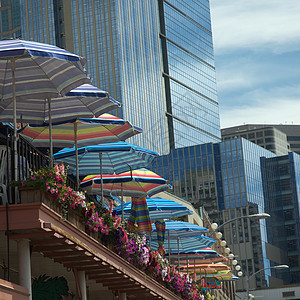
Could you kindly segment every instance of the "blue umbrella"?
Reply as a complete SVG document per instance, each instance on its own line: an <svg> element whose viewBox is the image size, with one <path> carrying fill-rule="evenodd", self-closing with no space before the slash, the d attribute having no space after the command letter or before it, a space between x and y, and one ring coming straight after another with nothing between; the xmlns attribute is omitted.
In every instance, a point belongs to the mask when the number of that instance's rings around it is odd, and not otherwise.
<svg viewBox="0 0 300 300"><path fill-rule="evenodd" d="M164 219L169 219L174 217L178 217L193 214L193 212L186 207L174 201L157 197L158 198L146 198L149 211L150 218L151 220ZM124 217L127 218L129 217L131 209L131 201L124 204ZM122 205L115 207L114 211L116 211L118 215L121 215L122 211Z"/></svg>
<svg viewBox="0 0 300 300"><path fill-rule="evenodd" d="M200 236L196 236L184 237L179 236L176 238L168 240L167 241L166 239L164 244L169 247L169 253L174 254L181 254L209 247L215 243L215 240L205 236L199 235ZM156 250L159 245L158 241L155 239L151 239L151 248L155 248Z"/></svg>
<svg viewBox="0 0 300 300"><path fill-rule="evenodd" d="M203 233L207 233L208 229L198 225L186 222L180 221L165 220L165 230L170 238L171 239L177 239L177 237L182 237L180 238L187 237L198 236L202 234ZM154 225L154 232L158 232L157 231Z"/></svg>
<svg viewBox="0 0 300 300"><path fill-rule="evenodd" d="M78 148L78 154L79 166L78 171L80 176L86 176L92 174L119 174L124 172L141 168L145 168L149 167L158 155L156 152L146 149L136 145L124 142L120 142L116 143L110 143L92 146ZM53 155L55 160L54 161L67 163L71 173L76 174L76 170L75 147L72 148L66 148ZM103 178L100 183L103 186ZM103 197L103 187L101 196Z"/></svg>
<svg viewBox="0 0 300 300"><path fill-rule="evenodd" d="M18 158L17 147L17 102L21 99L37 99L41 98L49 100L48 103L50 107L50 99L55 97L64 95L76 87L85 83L91 82L86 76L84 68L85 60L78 56L60 48L50 45L27 41L10 39L12 40L4 40L0 41L0 72L1 98L0 111L4 109L9 103L13 103L14 146L15 178L17 180L18 169L17 162ZM27 105L24 109L29 110L33 108L35 104L29 101ZM50 148L52 152L51 140L50 142ZM51 113L48 118L51 120ZM11 120L2 120L6 122Z"/></svg>

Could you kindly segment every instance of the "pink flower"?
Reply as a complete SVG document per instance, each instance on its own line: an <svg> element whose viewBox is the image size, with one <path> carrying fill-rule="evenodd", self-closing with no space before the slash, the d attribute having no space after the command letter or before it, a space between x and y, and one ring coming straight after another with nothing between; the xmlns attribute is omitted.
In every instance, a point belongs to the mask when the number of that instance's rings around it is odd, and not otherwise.
<svg viewBox="0 0 300 300"><path fill-rule="evenodd" d="M115 222L113 227L115 228L113 229L116 229L120 226L121 222L121 218L119 216Z"/></svg>

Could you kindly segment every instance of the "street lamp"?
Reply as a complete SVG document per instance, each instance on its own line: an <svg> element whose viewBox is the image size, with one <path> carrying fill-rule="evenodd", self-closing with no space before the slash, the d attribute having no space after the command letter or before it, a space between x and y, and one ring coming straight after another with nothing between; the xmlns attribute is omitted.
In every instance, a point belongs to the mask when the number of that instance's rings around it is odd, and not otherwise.
<svg viewBox="0 0 300 300"><path fill-rule="evenodd" d="M258 273L263 271L267 269L286 269L290 267L287 265L276 265L278 266L269 267L261 269L257 271L251 275L249 276L247 272L246 275L246 294L247 300L252 299L250 298L249 297L249 280L253 277Z"/></svg>
<svg viewBox="0 0 300 300"><path fill-rule="evenodd" d="M210 235L210 236L218 230L229 223L233 222L240 219L246 219L244 218L251 219L263 219L270 218L270 215L266 213L257 213L259 214L254 214L250 215L240 216L229 220L220 225L216 224L218 223L212 223L211 225L211 229L212 227L213 231Z"/></svg>

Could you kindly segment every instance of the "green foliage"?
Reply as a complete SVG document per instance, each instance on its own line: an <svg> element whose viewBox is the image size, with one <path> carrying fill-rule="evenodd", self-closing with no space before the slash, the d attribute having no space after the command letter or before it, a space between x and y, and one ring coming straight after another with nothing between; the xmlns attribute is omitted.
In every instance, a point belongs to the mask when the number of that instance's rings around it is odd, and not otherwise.
<svg viewBox="0 0 300 300"><path fill-rule="evenodd" d="M69 291L67 280L63 277L56 277L52 278L44 274L37 277L39 278L34 279L32 286L32 299L35 300L61 300L63 295L68 295L68 291Z"/></svg>

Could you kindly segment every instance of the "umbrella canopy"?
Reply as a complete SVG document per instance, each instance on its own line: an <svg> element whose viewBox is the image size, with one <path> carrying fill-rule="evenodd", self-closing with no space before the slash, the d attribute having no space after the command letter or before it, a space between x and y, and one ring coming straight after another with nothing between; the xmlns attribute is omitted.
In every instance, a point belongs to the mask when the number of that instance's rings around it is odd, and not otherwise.
<svg viewBox="0 0 300 300"><path fill-rule="evenodd" d="M208 232L208 229L201 226L186 222L178 221L166 220L165 223L165 229L167 237L173 240L173 239L177 240L178 237L182 238L185 237L198 236L204 233ZM156 232L156 229L154 225L154 232Z"/></svg>
<svg viewBox="0 0 300 300"><path fill-rule="evenodd" d="M10 39L12 40L4 40L0 41L0 81L1 91L0 95L1 99L0 110L0 114L12 101L13 105L13 111L12 116L1 121L13 121L14 129L14 149L15 179L17 180L18 169L17 136L17 119L21 117L17 114L17 102L23 99L39 99L37 98L47 99L50 107L50 99L59 96L63 96L74 88L90 81L86 76L84 68L85 60L78 56L67 51L54 46L34 42ZM30 110L35 104L29 101L25 109Z"/></svg>
<svg viewBox="0 0 300 300"><path fill-rule="evenodd" d="M106 113L96 118L76 118L67 120L63 122L52 124L52 133L53 145L57 147L72 147L77 143L78 148L91 145L109 143L123 141L130 137L131 137L142 132L141 128L134 126L129 122L109 114ZM42 126L28 125L22 130L21 135L35 146L38 147L44 147L49 145L49 126Z"/></svg>
<svg viewBox="0 0 300 300"><path fill-rule="evenodd" d="M103 175L103 192L106 194L111 194L115 195L128 196L137 198L142 197L151 196L159 192L169 190L169 186L166 180L155 173L149 170L145 169L139 169L119 174L107 175ZM81 187L84 187L88 192L96 194L101 191L101 175L89 175L83 179L81 183ZM128 208L130 215L131 201L130 204L125 204ZM147 198L148 208L149 206L149 202ZM121 207L120 212L121 214Z"/></svg>
<svg viewBox="0 0 300 300"><path fill-rule="evenodd" d="M216 242L212 239L205 236L198 235L200 236L184 237L179 237L175 239L170 239L166 238L163 245L166 249L169 249L169 253L174 254L178 254L186 252L193 251L196 249L209 247ZM159 242L155 239L151 239L151 248L156 249L159 247Z"/></svg>
<svg viewBox="0 0 300 300"><path fill-rule="evenodd" d="M179 216L190 215L194 213L191 211L186 207L174 201L166 199L160 198L147 198L147 203L149 211L150 219L152 220L163 219L167 219L175 217L181 217ZM131 201L124 204L124 214L125 218L128 218L130 214L131 208ZM117 212L117 215L120 215L122 212L121 204L113 210Z"/></svg>
<svg viewBox="0 0 300 300"><path fill-rule="evenodd" d="M51 98L51 117L52 123L62 122L74 118L91 118L95 116L97 117L104 113L121 106L119 102L110 97L108 93L97 88L89 84L84 84L72 90L64 96L62 97ZM36 99L24 98L18 99L16 110L17 118L20 122L40 125L44 123L49 123L49 107L46 102L47 100L41 97L42 98ZM13 121L13 102L6 100L5 103L0 103L0 121Z"/></svg>
<svg viewBox="0 0 300 300"><path fill-rule="evenodd" d="M52 124L52 135L53 145L59 147L72 147L75 143L75 160L77 181L77 185L79 188L78 155L77 151L79 146L80 147L111 142L115 142L122 141L134 135L142 132L142 129L139 128L132 125L128 122L109 114L104 114L96 118L80 118L66 121L60 123ZM34 145L38 147L47 146L50 133L50 127L45 126L41 127L29 125L22 130L22 135Z"/></svg>
<svg viewBox="0 0 300 300"><path fill-rule="evenodd" d="M100 164L99 154L102 154L102 174L119 174L132 169L138 169L144 167L150 166L153 161L158 155L156 152L146 149L136 145L125 142L119 142L117 143L110 143L85 147L78 148L79 166L79 172L80 176L86 176L92 173L97 174L100 170L99 166ZM68 163L69 171L74 174L76 173L75 164L75 148L66 148L54 154L55 161Z"/></svg>
<svg viewBox="0 0 300 300"><path fill-rule="evenodd" d="M191 273L200 273L205 274L205 271L208 271L212 269L216 270L216 272L221 271L229 271L230 269L230 267L225 264L221 263L200 263L202 264L197 264L181 265L180 267L182 271L188 271Z"/></svg>
<svg viewBox="0 0 300 300"><path fill-rule="evenodd" d="M52 98L64 95L82 84L90 82L83 67L86 60L78 56L65 50L52 45L16 39L0 40L0 73L1 95L1 108L7 106L14 96L18 99L25 99ZM29 109L28 105L26 108Z"/></svg>

